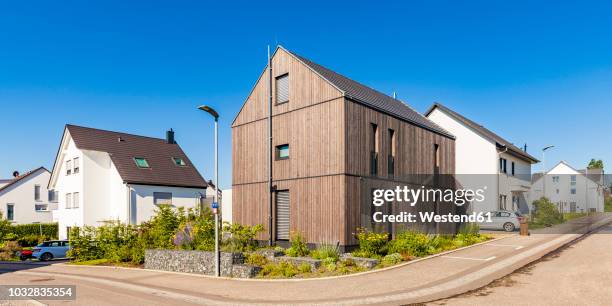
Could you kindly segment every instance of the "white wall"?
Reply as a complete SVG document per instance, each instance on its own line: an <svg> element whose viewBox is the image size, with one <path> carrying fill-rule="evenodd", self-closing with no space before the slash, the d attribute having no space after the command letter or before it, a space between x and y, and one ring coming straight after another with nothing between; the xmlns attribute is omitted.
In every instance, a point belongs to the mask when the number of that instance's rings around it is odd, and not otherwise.
<svg viewBox="0 0 612 306"><path fill-rule="evenodd" d="M56 180L51 187L58 192L59 201L57 210L54 215L57 219L59 230L59 238L64 240L67 236L66 227L83 226L84 218L83 209L86 195L83 189L83 178L86 171L84 163L84 155L76 146L69 135L67 131L63 143L59 153L58 163L55 170ZM80 161L80 169L79 173L67 175L66 161L74 159L76 156ZM66 194L79 192L80 204L78 208L68 208L66 201Z"/></svg>
<svg viewBox="0 0 612 306"><path fill-rule="evenodd" d="M498 205L497 195L498 195L497 179L498 167L498 157L495 143L489 140L447 114L436 108L428 115L428 118L452 134L456 137L455 144L455 171L457 179L464 188L473 189L485 188L485 201L480 203L472 203L471 210L478 212L482 211L485 212L496 210Z"/></svg>
<svg viewBox="0 0 612 306"><path fill-rule="evenodd" d="M52 211L56 204L49 202L47 185L51 174L45 169L39 170L4 190L0 191L0 211L2 212L3 218L7 218L7 204L14 204L14 224L26 224L35 222L48 223L52 222ZM46 204L49 211L35 211L35 204ZM40 185L40 201L35 201L35 186Z"/></svg>
<svg viewBox="0 0 612 306"><path fill-rule="evenodd" d="M223 190L221 207L222 221L225 222L232 223L232 189L225 189L227 190Z"/></svg>
<svg viewBox="0 0 612 306"><path fill-rule="evenodd" d="M136 219L138 223L150 220L154 216L157 205L154 204L153 192L168 192L172 193L172 207L183 207L187 210L189 208L195 208L199 205L200 195L206 193L205 189L187 188L160 186L134 185L130 185L132 194L132 201L135 200L136 210Z"/></svg>

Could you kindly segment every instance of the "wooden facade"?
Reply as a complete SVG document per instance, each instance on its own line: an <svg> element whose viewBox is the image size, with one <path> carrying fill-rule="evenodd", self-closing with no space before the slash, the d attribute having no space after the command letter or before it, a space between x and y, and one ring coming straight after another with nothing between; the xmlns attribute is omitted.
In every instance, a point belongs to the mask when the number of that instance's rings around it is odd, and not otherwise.
<svg viewBox="0 0 612 306"><path fill-rule="evenodd" d="M288 159L273 160L273 183L277 190L288 190L290 194L290 231L301 233L309 243L339 243L344 246L357 244L353 234L359 226L370 227L366 217L371 213L371 188L393 187L399 184L402 179L412 174L430 174L434 172L435 146L438 146L439 173L454 173L454 140L388 114L382 113L346 97L342 91L286 50L278 48L272 59L273 78L289 73L289 103L273 104L273 147L288 143L290 155ZM268 138L268 70L264 70L232 125L233 195L233 222L244 224L268 224ZM378 152L378 171L376 175L371 174L371 147L375 142ZM394 150L395 159L393 175L389 175L387 167L390 150ZM372 138L371 125L375 123L379 131L377 141ZM389 129L393 130L394 137L392 145L387 134ZM267 231L258 238L268 239ZM273 102L277 90L273 87Z"/></svg>

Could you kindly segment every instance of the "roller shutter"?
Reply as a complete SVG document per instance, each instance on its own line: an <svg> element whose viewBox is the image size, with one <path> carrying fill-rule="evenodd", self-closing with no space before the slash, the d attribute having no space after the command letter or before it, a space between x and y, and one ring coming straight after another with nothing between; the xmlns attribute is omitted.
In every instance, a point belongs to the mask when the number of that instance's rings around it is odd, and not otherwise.
<svg viewBox="0 0 612 306"><path fill-rule="evenodd" d="M289 191L277 191L276 194L276 240L289 240L290 236L290 204Z"/></svg>

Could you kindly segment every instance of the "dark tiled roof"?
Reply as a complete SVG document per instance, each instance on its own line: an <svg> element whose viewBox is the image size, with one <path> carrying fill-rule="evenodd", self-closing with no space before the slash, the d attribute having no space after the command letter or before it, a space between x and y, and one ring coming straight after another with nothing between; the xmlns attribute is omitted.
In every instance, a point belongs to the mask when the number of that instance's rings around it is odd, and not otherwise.
<svg viewBox="0 0 612 306"><path fill-rule="evenodd" d="M471 120L450 109L439 103L435 103L425 114L427 116L436 108L438 108L457 119L464 124L468 126L494 141L498 144L507 148L510 153L518 157L533 163L540 162L536 158L519 148L514 145L500 136Z"/></svg>
<svg viewBox="0 0 612 306"><path fill-rule="evenodd" d="M360 103L384 113L385 113L442 135L453 138L453 135L425 117L401 101L391 97L346 77L324 67L286 49L278 46L294 56L343 92L346 97L356 102Z"/></svg>
<svg viewBox="0 0 612 306"><path fill-rule="evenodd" d="M65 126L78 149L107 152L124 182L132 184L201 188L206 188L207 184L178 144L168 144L165 139L154 138L70 125ZM134 157L145 158L151 168L137 168ZM187 166L178 166L173 162L172 157L182 158Z"/></svg>
<svg viewBox="0 0 612 306"><path fill-rule="evenodd" d="M24 174L20 175L15 178L7 180L0 180L7 182L7 185L0 187L0 191L2 191L19 182L26 178L42 169L45 169L43 170L48 171L47 169L43 167L38 167L40 168L35 169Z"/></svg>

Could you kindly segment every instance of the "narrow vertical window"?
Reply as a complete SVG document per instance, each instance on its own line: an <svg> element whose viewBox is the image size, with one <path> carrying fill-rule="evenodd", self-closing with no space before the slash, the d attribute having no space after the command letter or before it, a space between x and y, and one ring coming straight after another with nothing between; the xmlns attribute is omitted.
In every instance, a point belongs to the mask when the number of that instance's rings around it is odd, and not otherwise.
<svg viewBox="0 0 612 306"><path fill-rule="evenodd" d="M72 162L73 161L69 160L67 161L66 162L66 175L70 175L72 172Z"/></svg>
<svg viewBox="0 0 612 306"><path fill-rule="evenodd" d="M511 164L511 175L514 176L515 176L515 164L513 161Z"/></svg>
<svg viewBox="0 0 612 306"><path fill-rule="evenodd" d="M72 208L72 194L70 193L66 193L65 198L65 205L66 209L68 209Z"/></svg>
<svg viewBox="0 0 612 306"><path fill-rule="evenodd" d="M388 150L389 154L388 159L388 173L389 177L394 177L395 171L395 146L396 148L395 141L395 133L393 129L389 129L388 132L389 137L388 142L389 147Z"/></svg>
<svg viewBox="0 0 612 306"><path fill-rule="evenodd" d="M280 76L276 77L276 103L279 104L289 102L289 74L285 74Z"/></svg>
<svg viewBox="0 0 612 306"><path fill-rule="evenodd" d="M14 221L14 204L7 204L7 220L12 221Z"/></svg>
<svg viewBox="0 0 612 306"><path fill-rule="evenodd" d="M80 204L79 192L75 192L72 197L73 201L72 208L79 208Z"/></svg>
<svg viewBox="0 0 612 306"><path fill-rule="evenodd" d="M371 124L370 157L370 169L371 175L377 175L378 173L378 147L379 149L378 142L378 128L376 124L372 123Z"/></svg>
<svg viewBox="0 0 612 306"><path fill-rule="evenodd" d="M41 198L40 190L41 192L41 186L39 185L35 185L34 188L34 197L35 201L41 201L40 196Z"/></svg>
<svg viewBox="0 0 612 306"><path fill-rule="evenodd" d="M73 159L73 173L79 173L80 169L79 158L77 157Z"/></svg>

